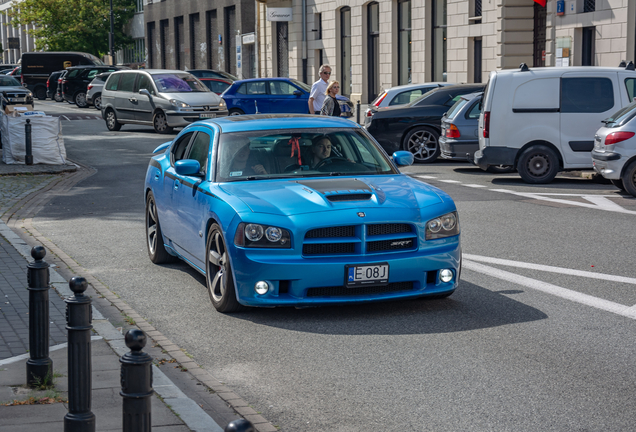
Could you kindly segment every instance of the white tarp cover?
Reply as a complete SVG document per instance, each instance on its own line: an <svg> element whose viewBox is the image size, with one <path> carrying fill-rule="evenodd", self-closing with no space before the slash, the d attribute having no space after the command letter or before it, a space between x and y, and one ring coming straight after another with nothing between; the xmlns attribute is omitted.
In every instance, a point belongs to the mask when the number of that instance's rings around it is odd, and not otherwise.
<svg viewBox="0 0 636 432"><path fill-rule="evenodd" d="M66 153L61 128L61 121L59 117L45 116L33 116L29 117L23 116L14 117L0 112L0 130L2 145L2 161L7 164L25 164L26 143L25 138L25 128L26 120L29 119L32 126L32 152L34 164L64 165L66 161Z"/></svg>

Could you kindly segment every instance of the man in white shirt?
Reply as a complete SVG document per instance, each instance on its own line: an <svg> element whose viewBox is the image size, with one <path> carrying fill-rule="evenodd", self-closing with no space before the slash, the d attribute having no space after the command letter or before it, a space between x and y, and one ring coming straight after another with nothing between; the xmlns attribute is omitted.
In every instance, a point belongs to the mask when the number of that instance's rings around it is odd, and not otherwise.
<svg viewBox="0 0 636 432"><path fill-rule="evenodd" d="M329 65L322 65L319 70L320 79L314 83L312 86L308 103L309 111L310 114L320 114L321 109L325 98L329 79L331 74L331 69Z"/></svg>

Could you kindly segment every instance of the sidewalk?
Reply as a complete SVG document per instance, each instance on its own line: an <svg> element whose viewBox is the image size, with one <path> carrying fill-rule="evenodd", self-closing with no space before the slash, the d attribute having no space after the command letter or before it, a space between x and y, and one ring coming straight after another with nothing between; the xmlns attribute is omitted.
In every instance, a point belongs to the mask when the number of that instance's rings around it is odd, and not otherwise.
<svg viewBox="0 0 636 432"><path fill-rule="evenodd" d="M66 307L63 299L73 295L66 280L51 267L51 287L49 294L50 357L53 363L54 386L43 390L26 389L26 362L29 356L27 264L33 260L30 255L31 247L8 227L4 222L0 221L0 432L41 431L64 431L64 417L68 411ZM154 358L153 369L152 426L154 430L170 432L192 431L221 432L226 424L241 417L221 398L167 353L158 343L149 338L144 350ZM96 416L96 431L122 431L122 405L119 357L129 351L124 342L124 335L127 329L135 327L134 322L116 322L112 317L121 317L119 312L89 286L86 294L93 297L93 334L91 346L92 372L92 411ZM79 169L76 165L53 166L49 165L7 165L0 162L0 210L4 212L28 195L55 180L59 174L72 173ZM105 318L96 307L109 312L111 320Z"/></svg>

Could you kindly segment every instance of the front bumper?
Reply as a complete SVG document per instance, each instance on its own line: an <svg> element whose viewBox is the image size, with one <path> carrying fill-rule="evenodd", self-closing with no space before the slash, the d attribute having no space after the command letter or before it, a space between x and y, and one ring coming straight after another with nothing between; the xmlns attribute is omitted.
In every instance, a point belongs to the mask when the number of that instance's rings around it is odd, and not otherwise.
<svg viewBox="0 0 636 432"><path fill-rule="evenodd" d="M621 172L627 158L618 153L612 152L599 152L595 150L591 151L593 166L595 171L603 176L604 178L612 180L617 180L621 178Z"/></svg>
<svg viewBox="0 0 636 432"><path fill-rule="evenodd" d="M168 125L171 127L181 127L186 126L196 121L212 119L219 117L224 117L228 115L228 110L223 111L189 111L191 112L183 111L167 111L166 114Z"/></svg>
<svg viewBox="0 0 636 432"><path fill-rule="evenodd" d="M506 165L507 166L515 166L516 156L519 150L515 148L499 147L485 147L485 148L477 150L474 155L474 164L485 170L490 166Z"/></svg>
<svg viewBox="0 0 636 432"><path fill-rule="evenodd" d="M237 297L242 305L266 307L281 306L315 306L414 298L449 293L457 289L461 268L461 249L459 235L445 239L435 240L436 246L405 253L397 253L306 258L297 256L275 257L271 253L233 246L232 261L235 277ZM389 267L388 285L350 288L345 287L345 266L351 264L387 263ZM271 288L265 295L255 294L254 287L257 281L267 281ZM439 280L440 269L450 269L453 273L453 279L445 284Z"/></svg>

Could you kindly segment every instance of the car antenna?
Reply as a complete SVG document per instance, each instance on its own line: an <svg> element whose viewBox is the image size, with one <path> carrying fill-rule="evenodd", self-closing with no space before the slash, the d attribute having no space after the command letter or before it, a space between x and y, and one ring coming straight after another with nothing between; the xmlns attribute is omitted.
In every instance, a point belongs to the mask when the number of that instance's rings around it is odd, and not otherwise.
<svg viewBox="0 0 636 432"><path fill-rule="evenodd" d="M257 102L256 100L254 101L256 110L255 114L260 114L258 109Z"/></svg>

